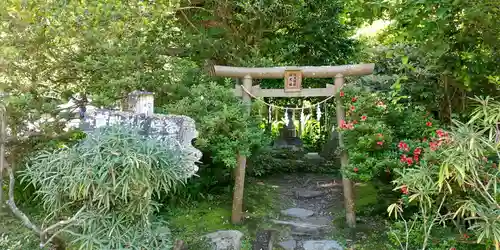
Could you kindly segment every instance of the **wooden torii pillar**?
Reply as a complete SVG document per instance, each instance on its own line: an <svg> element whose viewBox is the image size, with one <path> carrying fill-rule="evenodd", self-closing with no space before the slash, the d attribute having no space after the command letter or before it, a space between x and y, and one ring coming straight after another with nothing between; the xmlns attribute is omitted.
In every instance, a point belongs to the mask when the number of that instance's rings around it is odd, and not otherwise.
<svg viewBox="0 0 500 250"><path fill-rule="evenodd" d="M302 97L327 96L336 95L336 113L338 125L345 117L345 110L339 97L340 89L344 86L344 76L356 76L373 74L374 64L358 64L356 65L328 66L279 67L257 68L220 66L214 65L211 73L215 76L243 79L243 90L240 85L236 85L235 90L235 95L240 96L247 107L247 112L250 113L251 109L251 96L246 92L249 91L253 96L260 97ZM242 210L246 163L246 157L240 154L237 155L238 165L235 170L235 184L233 196L232 217L232 223L240 223L242 218ZM352 183L348 178L342 177L347 223L350 227L355 227L356 224ZM335 85L327 84L327 88L305 89L301 89L301 80L303 77L308 78L334 78ZM285 89L261 89L259 85L252 86L252 79L277 79L285 78ZM342 167L348 166L348 156L346 151L342 150L340 157ZM342 149L344 145L343 139L341 134L339 134L339 145Z"/></svg>

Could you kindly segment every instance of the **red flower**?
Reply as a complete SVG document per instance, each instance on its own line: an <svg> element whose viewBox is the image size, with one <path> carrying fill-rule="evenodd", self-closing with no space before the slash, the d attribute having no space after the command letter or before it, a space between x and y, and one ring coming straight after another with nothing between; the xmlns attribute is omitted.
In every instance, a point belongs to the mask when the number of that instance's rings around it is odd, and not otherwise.
<svg viewBox="0 0 500 250"><path fill-rule="evenodd" d="M347 122L346 124L345 120L341 120L340 123L340 128L346 129L347 127Z"/></svg>
<svg viewBox="0 0 500 250"><path fill-rule="evenodd" d="M438 143L434 142L430 142L429 145L431 150L433 151L437 150L438 146L439 146Z"/></svg>
<svg viewBox="0 0 500 250"><path fill-rule="evenodd" d="M431 127L432 126L432 122L428 121L427 120L426 125L427 127Z"/></svg>
<svg viewBox="0 0 500 250"><path fill-rule="evenodd" d="M413 157L413 158L415 161L416 162L420 161L419 160L419 155L417 154L416 153Z"/></svg>
<svg viewBox="0 0 500 250"><path fill-rule="evenodd" d="M400 156L400 160L402 163L406 162L407 158L407 155L403 154Z"/></svg>
<svg viewBox="0 0 500 250"><path fill-rule="evenodd" d="M343 91L340 91L340 97L344 97L344 95L345 95Z"/></svg>
<svg viewBox="0 0 500 250"><path fill-rule="evenodd" d="M406 162L408 165L412 165L413 163L413 159L411 158L406 158Z"/></svg>
<svg viewBox="0 0 500 250"><path fill-rule="evenodd" d="M427 140L427 138L425 136L422 140L422 142L426 142Z"/></svg>
<svg viewBox="0 0 500 250"><path fill-rule="evenodd" d="M404 184L401 188L401 192L406 195L409 193L408 190L408 189Z"/></svg>
<svg viewBox="0 0 500 250"><path fill-rule="evenodd" d="M468 239L469 237L470 236L464 233L463 236L463 238Z"/></svg>
<svg viewBox="0 0 500 250"><path fill-rule="evenodd" d="M400 143L399 141L398 147L399 149L404 151L407 152L409 151L409 147L408 144L404 143L406 142L401 141Z"/></svg>
<svg viewBox="0 0 500 250"><path fill-rule="evenodd" d="M454 247L452 247L448 250L456 250L456 248Z"/></svg>
<svg viewBox="0 0 500 250"><path fill-rule="evenodd" d="M377 145L383 145L385 143L383 141L379 141L378 140Z"/></svg>
<svg viewBox="0 0 500 250"><path fill-rule="evenodd" d="M366 121L367 117L368 116L365 115L361 116L361 121Z"/></svg>
<svg viewBox="0 0 500 250"><path fill-rule="evenodd" d="M353 171L357 173L359 170L356 166L353 170L355 170Z"/></svg>
<svg viewBox="0 0 500 250"><path fill-rule="evenodd" d="M351 101L354 102L358 101L357 100L357 98L356 97L352 97Z"/></svg>
<svg viewBox="0 0 500 250"><path fill-rule="evenodd" d="M359 121L355 120L354 119L353 124L357 124L358 122Z"/></svg>
<svg viewBox="0 0 500 250"><path fill-rule="evenodd" d="M383 138L383 134L379 133L378 132L377 137L382 138Z"/></svg>
<svg viewBox="0 0 500 250"><path fill-rule="evenodd" d="M405 164L411 165L413 164L413 160L412 158L407 156L407 155L404 154L400 156L400 161L403 163L407 163Z"/></svg>
<svg viewBox="0 0 500 250"><path fill-rule="evenodd" d="M415 155L420 155L422 150L421 148L416 148L413 153Z"/></svg>
<svg viewBox="0 0 500 250"><path fill-rule="evenodd" d="M436 134L439 135L437 136L441 138L446 136L447 134L447 133L440 129L436 130Z"/></svg>
<svg viewBox="0 0 500 250"><path fill-rule="evenodd" d="M352 106L350 107L351 111L355 111L355 106Z"/></svg>

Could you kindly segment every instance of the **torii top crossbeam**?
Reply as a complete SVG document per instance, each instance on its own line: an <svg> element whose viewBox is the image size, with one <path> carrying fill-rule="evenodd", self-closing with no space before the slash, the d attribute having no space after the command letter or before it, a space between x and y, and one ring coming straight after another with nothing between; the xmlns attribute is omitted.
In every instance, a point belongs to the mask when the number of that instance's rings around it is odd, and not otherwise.
<svg viewBox="0 0 500 250"><path fill-rule="evenodd" d="M210 72L215 76L237 78L243 78L248 76L254 79L276 79L283 78L285 74L285 71L292 70L297 71L301 71L304 78L333 78L338 75L347 76L371 75L374 69L374 63L371 64L358 64L352 65L330 66L302 66L280 67L267 67L257 68L241 67L221 66L217 65L213 66L213 72Z"/></svg>

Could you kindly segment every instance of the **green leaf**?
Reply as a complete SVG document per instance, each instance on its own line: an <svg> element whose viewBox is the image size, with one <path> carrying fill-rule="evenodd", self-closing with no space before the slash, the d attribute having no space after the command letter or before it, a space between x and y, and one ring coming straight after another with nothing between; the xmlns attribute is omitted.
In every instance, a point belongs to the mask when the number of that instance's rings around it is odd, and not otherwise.
<svg viewBox="0 0 500 250"><path fill-rule="evenodd" d="M404 65L408 64L408 60L409 60L408 56L403 56L402 58L402 62Z"/></svg>

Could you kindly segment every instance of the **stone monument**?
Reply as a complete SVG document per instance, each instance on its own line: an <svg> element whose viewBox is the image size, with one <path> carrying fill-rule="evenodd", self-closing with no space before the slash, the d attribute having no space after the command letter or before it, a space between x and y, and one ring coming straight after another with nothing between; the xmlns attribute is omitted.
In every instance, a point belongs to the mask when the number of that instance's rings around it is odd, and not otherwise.
<svg viewBox="0 0 500 250"><path fill-rule="evenodd" d="M129 99L129 108L125 111L120 111L104 109L96 109L85 113L83 118L80 122L79 126L84 132L89 133L101 127L109 126L113 125L128 126L138 129L146 136L160 140L172 147L175 147L185 154L186 166L188 166L185 177L192 177L198 170L196 163L202 158L202 153L191 144L193 139L198 136L195 126L195 121L190 117L179 115L172 115L154 114L153 109L153 93L135 91L130 94Z"/></svg>

